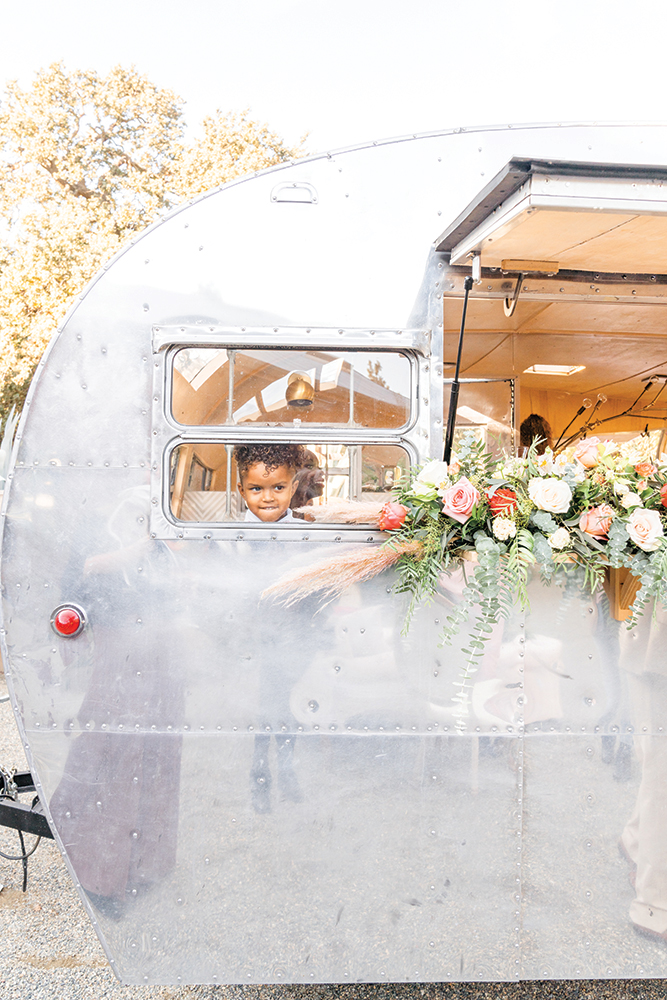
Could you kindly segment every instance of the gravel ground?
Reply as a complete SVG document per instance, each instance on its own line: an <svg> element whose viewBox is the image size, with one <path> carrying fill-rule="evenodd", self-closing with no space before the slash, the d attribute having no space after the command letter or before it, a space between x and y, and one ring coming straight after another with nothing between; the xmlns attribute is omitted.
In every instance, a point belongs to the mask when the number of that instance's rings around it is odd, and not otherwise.
<svg viewBox="0 0 667 1000"><path fill-rule="evenodd" d="M665 1000L665 980L550 981L546 982L445 984L312 985L151 987L123 986L115 980L54 842L42 842L30 860L28 890L23 894L21 864L0 859L0 999L7 1000L101 1000L107 998L121 1000L187 1000L306 1000L311 997L326 1000L384 1000L389 997L410 1000L502 1000L524 1000L547 997L556 1000ZM6 689L0 674L0 763L21 769L26 766L11 709L6 699ZM15 833L0 828L0 850L15 854L19 843Z"/></svg>

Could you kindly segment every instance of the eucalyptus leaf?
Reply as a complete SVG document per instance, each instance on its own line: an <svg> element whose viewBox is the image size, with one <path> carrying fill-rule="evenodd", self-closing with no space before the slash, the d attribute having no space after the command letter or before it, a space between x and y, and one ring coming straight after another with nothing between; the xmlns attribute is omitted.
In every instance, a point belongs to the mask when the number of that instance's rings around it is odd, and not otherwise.
<svg viewBox="0 0 667 1000"><path fill-rule="evenodd" d="M559 526L549 512L540 510L532 512L530 519L533 524L541 531L547 534L551 534L557 530Z"/></svg>

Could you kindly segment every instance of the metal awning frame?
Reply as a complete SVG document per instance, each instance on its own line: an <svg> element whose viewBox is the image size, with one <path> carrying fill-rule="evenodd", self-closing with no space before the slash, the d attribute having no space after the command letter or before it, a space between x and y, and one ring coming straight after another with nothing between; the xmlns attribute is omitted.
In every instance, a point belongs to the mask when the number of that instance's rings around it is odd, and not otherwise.
<svg viewBox="0 0 667 1000"><path fill-rule="evenodd" d="M526 275L521 291L522 299L532 301L587 301L663 305L667 304L667 275L645 275L563 270L553 277L542 275ZM471 298L505 299L514 288L516 275L521 273L483 267L481 271L481 282L473 287ZM443 298L462 298L464 294L464 279L472 272L470 267L449 266L440 278Z"/></svg>
<svg viewBox="0 0 667 1000"><path fill-rule="evenodd" d="M504 260L486 261L486 268L479 267L493 239L502 248L503 236L536 211L576 213L664 217L667 213L667 168L608 164L587 164L568 161L541 161L513 158L476 197L435 242L436 249L451 266L471 266L476 284L480 284L485 272L525 275L539 273L541 278L549 274L545 265L552 257L555 266L551 276L572 281L588 282L603 281L607 284L667 284L667 275L655 273L589 272L564 268L547 246L541 255L544 259L531 268L530 261L514 261L515 253L507 252L509 268ZM561 251L554 251L559 258Z"/></svg>

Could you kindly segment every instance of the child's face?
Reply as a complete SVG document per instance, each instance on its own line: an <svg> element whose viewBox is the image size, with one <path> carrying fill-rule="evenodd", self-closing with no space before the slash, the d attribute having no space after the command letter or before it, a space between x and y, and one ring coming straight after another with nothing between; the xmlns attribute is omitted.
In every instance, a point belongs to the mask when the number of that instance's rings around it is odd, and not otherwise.
<svg viewBox="0 0 667 1000"><path fill-rule="evenodd" d="M255 463L244 473L238 487L250 511L263 522L277 522L286 512L297 486L293 471L286 465L279 466L269 471L263 463Z"/></svg>

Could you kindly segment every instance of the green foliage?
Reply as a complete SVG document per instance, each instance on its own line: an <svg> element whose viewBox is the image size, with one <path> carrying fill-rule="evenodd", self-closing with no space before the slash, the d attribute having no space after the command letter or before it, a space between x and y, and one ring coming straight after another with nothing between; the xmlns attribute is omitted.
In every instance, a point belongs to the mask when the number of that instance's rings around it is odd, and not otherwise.
<svg viewBox="0 0 667 1000"><path fill-rule="evenodd" d="M552 533L556 531L558 527L557 523L551 515L545 511L535 510L531 515L530 520L541 532Z"/></svg>
<svg viewBox="0 0 667 1000"><path fill-rule="evenodd" d="M649 602L667 604L667 513L660 494L667 478L667 464L662 460L637 468L638 461L622 449L644 448L643 440L613 448L600 442L598 462L586 469L572 458L554 455L549 449L540 457L533 445L525 459L506 456L497 463L477 440L464 438L450 467L436 460L413 472L411 481L398 488L397 498L407 511L403 525L391 534L398 540L421 542L421 554L401 557L397 590L411 592L412 598L405 625L406 630L418 604L432 600L443 572L455 563L464 571L465 585L460 599L447 616L441 640L450 645L463 627L468 633L465 668L458 682L458 719L465 715L471 681L496 623L509 616L515 604L528 607L527 586L532 567L537 567L545 584L556 580L568 594L599 589L608 567L626 567L641 581L630 624L634 624Z"/></svg>
<svg viewBox="0 0 667 1000"><path fill-rule="evenodd" d="M629 536L625 525L620 519L615 519L611 524L608 537L607 556L611 567L619 568L625 564L625 550L629 540Z"/></svg>
<svg viewBox="0 0 667 1000"><path fill-rule="evenodd" d="M14 407L12 407L6 419L0 444L0 489L4 490L4 487L6 482L14 437L19 416L16 412Z"/></svg>

